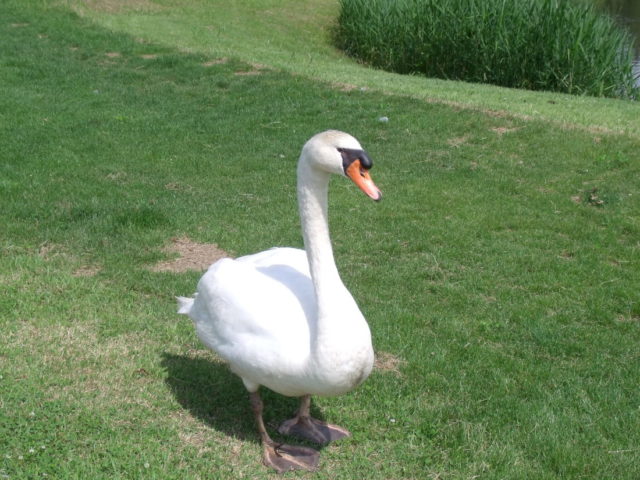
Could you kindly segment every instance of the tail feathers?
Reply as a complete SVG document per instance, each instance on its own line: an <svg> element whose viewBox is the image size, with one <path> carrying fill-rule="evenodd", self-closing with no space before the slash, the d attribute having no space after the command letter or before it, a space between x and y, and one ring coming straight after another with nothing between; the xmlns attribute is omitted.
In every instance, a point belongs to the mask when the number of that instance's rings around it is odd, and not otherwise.
<svg viewBox="0 0 640 480"><path fill-rule="evenodd" d="M180 314L184 314L188 315L192 307L194 300L193 298L183 297L178 296L180 297L176 297L176 299L178 303L178 308L177 313Z"/></svg>

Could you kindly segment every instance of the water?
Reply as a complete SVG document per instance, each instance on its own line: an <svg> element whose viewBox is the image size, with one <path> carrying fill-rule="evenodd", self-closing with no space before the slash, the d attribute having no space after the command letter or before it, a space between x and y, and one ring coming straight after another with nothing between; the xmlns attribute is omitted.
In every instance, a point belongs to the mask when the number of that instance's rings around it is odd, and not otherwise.
<svg viewBox="0 0 640 480"><path fill-rule="evenodd" d="M617 22L626 28L631 34L635 42L636 57L634 63L634 73L636 80L636 84L640 87L640 0L604 0L603 5L606 11L613 15Z"/></svg>

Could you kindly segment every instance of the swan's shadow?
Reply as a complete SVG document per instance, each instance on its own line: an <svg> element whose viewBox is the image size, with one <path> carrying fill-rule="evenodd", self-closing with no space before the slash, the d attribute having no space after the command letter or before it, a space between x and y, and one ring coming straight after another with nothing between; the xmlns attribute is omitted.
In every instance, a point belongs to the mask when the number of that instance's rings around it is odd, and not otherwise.
<svg viewBox="0 0 640 480"><path fill-rule="evenodd" d="M195 417L214 429L239 439L260 442L249 400L249 396L240 379L230 371L226 364L203 358L195 358L163 352L161 365L167 372L166 384L178 402ZM282 441L286 438L277 434L277 427L284 420L292 417L299 404L299 399L279 395L263 387L260 391L264 405L264 420L268 431L274 440ZM322 414L312 406L312 413L315 418L323 419ZM290 442L296 444L305 442L287 437Z"/></svg>

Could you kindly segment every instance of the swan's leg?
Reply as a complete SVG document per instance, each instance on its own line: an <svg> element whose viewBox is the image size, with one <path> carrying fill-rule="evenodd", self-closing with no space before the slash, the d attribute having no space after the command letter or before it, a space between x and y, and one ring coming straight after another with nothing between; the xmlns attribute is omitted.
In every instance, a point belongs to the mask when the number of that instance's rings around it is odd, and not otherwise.
<svg viewBox="0 0 640 480"><path fill-rule="evenodd" d="M319 444L325 444L350 435L349 431L341 427L323 422L310 416L310 395L301 397L300 407L295 417L282 423L278 430L281 434L291 435L303 438Z"/></svg>
<svg viewBox="0 0 640 480"><path fill-rule="evenodd" d="M278 444L271 439L266 430L262 416L263 404L258 391L250 393L251 404L262 443L263 449L263 463L267 466L274 468L279 474L291 470L305 470L312 471L316 470L319 460L319 452L311 448L306 447Z"/></svg>

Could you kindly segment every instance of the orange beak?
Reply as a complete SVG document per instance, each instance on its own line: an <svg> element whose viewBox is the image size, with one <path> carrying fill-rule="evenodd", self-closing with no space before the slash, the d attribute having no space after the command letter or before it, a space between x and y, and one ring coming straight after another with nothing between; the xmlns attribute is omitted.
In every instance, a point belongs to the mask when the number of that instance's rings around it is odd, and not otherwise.
<svg viewBox="0 0 640 480"><path fill-rule="evenodd" d="M368 170L362 168L360 160L355 160L350 164L345 173L364 193L374 200L377 201L381 200L382 196L381 192L374 183L369 174Z"/></svg>

